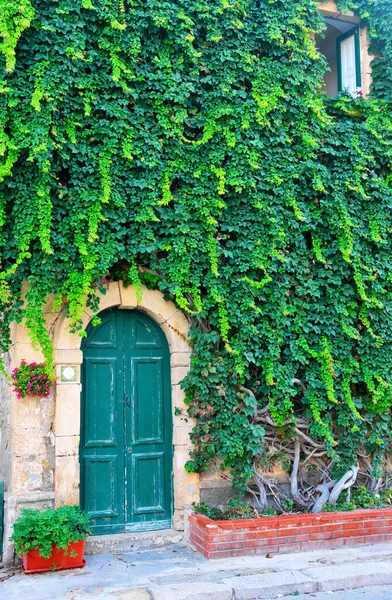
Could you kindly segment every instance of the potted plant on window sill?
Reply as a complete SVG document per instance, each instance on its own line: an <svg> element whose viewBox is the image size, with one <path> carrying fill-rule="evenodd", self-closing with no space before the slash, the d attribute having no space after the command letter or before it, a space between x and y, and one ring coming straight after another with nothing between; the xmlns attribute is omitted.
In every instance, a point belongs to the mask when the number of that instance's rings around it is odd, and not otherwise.
<svg viewBox="0 0 392 600"><path fill-rule="evenodd" d="M19 518L15 522L11 539L15 545L16 553L23 557L23 566L25 573L35 573L47 571L54 571L82 567L86 564L83 558L85 541L90 531L90 517L77 506L64 506L53 510L47 510L42 512L38 510L24 510Z"/></svg>

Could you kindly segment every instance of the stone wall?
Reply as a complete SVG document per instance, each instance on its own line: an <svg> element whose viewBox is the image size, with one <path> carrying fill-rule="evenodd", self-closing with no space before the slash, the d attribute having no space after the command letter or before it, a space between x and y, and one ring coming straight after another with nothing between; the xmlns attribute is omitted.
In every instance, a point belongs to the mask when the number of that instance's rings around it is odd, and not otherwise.
<svg viewBox="0 0 392 600"><path fill-rule="evenodd" d="M7 382L3 382L0 409L0 422L4 422L1 440L2 450L0 472L4 471L7 480L4 560L11 563L14 550L7 540L12 533L12 524L23 508L42 508L79 503L80 377L80 366L83 360L80 335L71 333L64 311L51 312L50 300L44 311L48 329L52 335L56 368L55 379L51 397L17 399L10 389ZM133 285L125 288L121 282L105 283L106 294L100 294L100 311L110 307L117 307L124 310L138 309L148 315L159 324L166 336L170 348L173 419L173 437L174 455L173 459L174 503L173 528L179 530L184 529L184 512L194 502L199 502L199 475L185 472L184 466L189 458L192 447L189 436L193 422L185 422L176 412L176 407L186 409L180 383L187 373L190 365L191 350L187 342L189 322L173 303L165 301L162 293L144 288L142 300L138 301ZM27 330L22 326L15 323L8 366L9 373L24 359L28 362L42 362L42 353L33 349ZM60 372L63 365L75 366L77 375L76 381L67 384L61 381ZM86 306L83 316L83 324L86 328L93 315ZM3 464L3 453L6 457Z"/></svg>
<svg viewBox="0 0 392 600"><path fill-rule="evenodd" d="M11 391L9 383L5 377L0 374L0 481L5 481L5 490L7 491L9 485L11 460ZM5 362L5 366L8 371L10 362L10 356L8 353L4 358Z"/></svg>
<svg viewBox="0 0 392 600"><path fill-rule="evenodd" d="M11 469L11 391L9 383L5 377L0 374L0 481L4 481L6 493L9 488ZM4 357L5 366L8 371L10 362L10 357L9 354Z"/></svg>
<svg viewBox="0 0 392 600"><path fill-rule="evenodd" d="M207 472L203 472L200 476L200 502L214 507L223 508L232 497L235 491L232 486L229 472L224 471L220 468L221 464L218 459L214 464L212 464ZM289 496L290 494L290 478L288 472L285 471L277 464L273 470L264 472L264 476L268 479L273 479L284 492ZM251 493L247 493L244 497L245 501L252 505L254 504L254 498ZM257 487L250 480L248 483L257 492ZM274 507L276 506L272 498L269 497L269 504Z"/></svg>
<svg viewBox="0 0 392 600"><path fill-rule="evenodd" d="M0 385L0 421L1 425L0 442L0 478L5 480L5 504L3 558L4 563L11 563L14 557L13 546L9 541L14 522L24 508L44 509L54 506L54 436L52 431L54 414L54 394L47 398L32 397L24 399L18 399L6 380L2 378ZM28 361L41 361L43 356L32 348L27 332L20 325L15 325L12 332L13 344L9 353L6 366L9 373L24 359Z"/></svg>

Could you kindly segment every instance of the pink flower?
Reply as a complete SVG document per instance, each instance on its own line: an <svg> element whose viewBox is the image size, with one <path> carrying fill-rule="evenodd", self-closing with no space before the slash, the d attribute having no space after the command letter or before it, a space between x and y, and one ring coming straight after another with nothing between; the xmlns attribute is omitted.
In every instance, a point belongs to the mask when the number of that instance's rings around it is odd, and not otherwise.
<svg viewBox="0 0 392 600"><path fill-rule="evenodd" d="M22 396L19 392L17 395L18 400L19 399L23 398L22 397Z"/></svg>
<svg viewBox="0 0 392 600"><path fill-rule="evenodd" d="M18 370L18 368L14 368L16 369L13 369L12 373L16 373Z"/></svg>
<svg viewBox="0 0 392 600"><path fill-rule="evenodd" d="M37 363L35 362L32 363L31 362L29 366L33 366L32 367L37 365Z"/></svg>
<svg viewBox="0 0 392 600"><path fill-rule="evenodd" d="M41 379L43 376L42 375L38 375L38 379Z"/></svg>
<svg viewBox="0 0 392 600"><path fill-rule="evenodd" d="M32 380L36 380L36 377L34 376L33 375Z"/></svg>
<svg viewBox="0 0 392 600"><path fill-rule="evenodd" d="M28 387L32 387L33 384L30 382L26 385L28 385Z"/></svg>
<svg viewBox="0 0 392 600"><path fill-rule="evenodd" d="M37 388L37 390L41 390L41 386L38 385Z"/></svg>
<svg viewBox="0 0 392 600"><path fill-rule="evenodd" d="M14 380L17 380L17 376L15 374L13 377Z"/></svg>

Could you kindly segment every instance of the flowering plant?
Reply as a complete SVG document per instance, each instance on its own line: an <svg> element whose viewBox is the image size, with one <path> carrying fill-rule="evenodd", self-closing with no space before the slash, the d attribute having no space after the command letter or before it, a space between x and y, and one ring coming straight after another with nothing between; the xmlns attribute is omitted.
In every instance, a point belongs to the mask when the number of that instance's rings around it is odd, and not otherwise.
<svg viewBox="0 0 392 600"><path fill-rule="evenodd" d="M17 398L19 399L28 396L36 396L45 397L49 395L50 391L50 381L47 372L47 365L43 363L38 363L34 362L29 364L26 361L22 360L20 368L15 368L12 372L12 377L13 385L15 386L13 391L17 393Z"/></svg>

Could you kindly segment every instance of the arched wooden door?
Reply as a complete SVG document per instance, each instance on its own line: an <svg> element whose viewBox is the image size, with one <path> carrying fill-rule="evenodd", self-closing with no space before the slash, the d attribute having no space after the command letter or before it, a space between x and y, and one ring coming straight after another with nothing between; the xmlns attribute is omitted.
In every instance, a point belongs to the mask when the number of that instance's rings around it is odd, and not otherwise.
<svg viewBox="0 0 392 600"><path fill-rule="evenodd" d="M160 327L146 315L137 311L110 309L100 313L101 324L95 327L89 326L82 345L83 355L80 458L81 468L81 506L92 516L94 533L102 534L170 528L172 512L172 434L170 371L170 356L167 341Z"/></svg>

